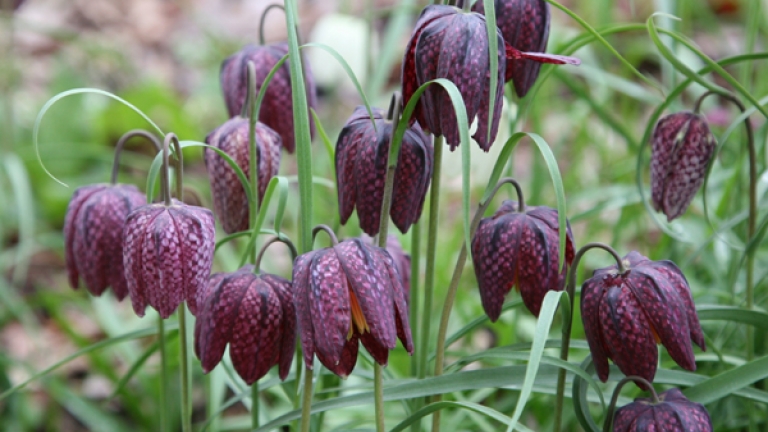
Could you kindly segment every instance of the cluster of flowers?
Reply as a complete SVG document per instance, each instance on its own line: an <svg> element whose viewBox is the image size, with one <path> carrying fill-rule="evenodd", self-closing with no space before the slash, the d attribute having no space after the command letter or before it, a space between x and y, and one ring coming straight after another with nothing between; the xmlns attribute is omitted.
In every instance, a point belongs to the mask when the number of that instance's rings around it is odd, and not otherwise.
<svg viewBox="0 0 768 432"><path fill-rule="evenodd" d="M246 382L253 383L276 364L282 379L289 373L298 328L306 366L311 369L314 355L332 372L345 377L355 368L359 341L382 366L399 338L409 353L413 351L408 315L409 259L395 243L380 249L360 239L348 239L295 258L292 282L247 265L233 273L210 275L214 249L214 220L211 211L166 198L166 203L145 204L146 199L133 185L89 185L76 191L68 208L64 230L70 283L77 289L80 277L95 296L111 285L119 300L130 294L136 314L143 315L147 303L167 319L184 299L197 317L194 348L206 373L220 361L228 342L234 366ZM497 135L504 82L511 80L519 97L527 94L537 77L541 63L574 64L579 60L545 53L549 29L549 5L542 0L496 0L498 70L490 71L489 48L482 0L475 3L470 14L452 6L430 5L421 14L404 54L401 86L406 104L421 85L439 77L452 81L461 92L470 119L478 118L476 141L487 152ZM584 328L600 380L607 381L610 357L624 374L653 380L658 362L657 341L665 346L673 359L685 369L696 370L691 341L706 348L686 278L671 261L651 261L634 251L618 266L598 270L583 284L581 308ZM483 307L493 321L498 320L505 295L515 286L527 307L537 317L546 292L564 288L566 274L574 258L574 239L568 226L564 266L559 261L558 213L553 208L526 206L521 202L505 201L494 215L481 221L472 241L472 254ZM380 110L357 107L337 139L336 160L339 211L344 225L356 207L362 230L372 236L379 233L388 152L395 122ZM432 174L434 148L424 132L444 136L452 150L459 144L457 120L446 90L432 85L422 95L405 134L396 169L390 217L403 234L419 219ZM696 114L682 113L661 120L654 135L652 169L653 205L672 219L683 213L702 181L715 142L704 121ZM288 51L287 42L263 46L249 46L223 62L220 82L231 119L210 133L205 141L230 155L249 177L249 123L243 112L248 98L248 62L254 63L258 84ZM255 130L258 171L258 199L262 199L269 180L278 173L281 147L292 153L295 147L289 67L284 63L268 86ZM249 228L249 207L245 191L231 167L215 152L204 150L216 214L227 234ZM685 414L704 407L686 401L679 392L666 399L665 404L684 403L675 409ZM313 81L305 62L307 98L311 108L317 103ZM627 407L617 418L616 425L626 424L625 416L642 410ZM489 122L490 92L497 94L493 120ZM706 415L691 416L704 431L710 418ZM490 74L498 75L498 87L490 89Z"/></svg>

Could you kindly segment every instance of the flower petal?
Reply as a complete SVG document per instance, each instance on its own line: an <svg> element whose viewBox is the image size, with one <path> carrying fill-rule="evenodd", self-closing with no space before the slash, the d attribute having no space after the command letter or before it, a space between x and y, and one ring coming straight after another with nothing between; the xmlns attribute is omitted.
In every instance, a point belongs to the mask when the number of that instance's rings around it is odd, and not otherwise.
<svg viewBox="0 0 768 432"><path fill-rule="evenodd" d="M603 382L607 381L609 374L609 365L608 360L609 354L603 338L603 332L601 327L600 310L604 294L612 282L608 279L606 275L599 275L595 274L582 285L580 306L585 335L589 346L592 357L599 379Z"/></svg>
<svg viewBox="0 0 768 432"><path fill-rule="evenodd" d="M309 369L313 369L313 358L315 354L314 331L311 313L309 292L311 288L310 275L310 266L314 259L317 252L309 252L298 256L294 263L292 282L293 286L292 296L296 311L297 320L305 366Z"/></svg>
<svg viewBox="0 0 768 432"><path fill-rule="evenodd" d="M269 274L263 274L261 277L264 282L268 283L275 292L280 300L282 311L281 331L282 335L279 342L279 375L282 380L285 380L290 370L296 346L297 321L295 308L292 297L292 283L280 277Z"/></svg>
<svg viewBox="0 0 768 432"><path fill-rule="evenodd" d="M124 229L124 244L123 255L125 275L129 293L134 311L139 317L143 317L148 301L147 284L144 278L144 272L154 272L157 266L152 259L145 266L144 259L145 252L144 245L148 230L155 220L165 209L160 205L146 205L136 209L127 217Z"/></svg>
<svg viewBox="0 0 768 432"><path fill-rule="evenodd" d="M341 361L344 348L351 325L351 310L347 277L343 271L335 249L325 249L316 253L312 261L310 269L310 288L308 297L314 335L314 341L316 352L319 358L327 360L323 364L330 369L335 366Z"/></svg>
<svg viewBox="0 0 768 432"><path fill-rule="evenodd" d="M169 211L173 218L181 245L180 253L184 290L183 294L192 314L196 315L198 311L197 299L199 292L204 291L211 271L215 246L215 225L212 212L201 207L183 205L171 206Z"/></svg>
<svg viewBox="0 0 768 432"><path fill-rule="evenodd" d="M250 274L237 272L228 275L217 285L207 298L198 320L201 324L198 341L195 345L205 374L210 372L221 360L226 348L232 337L233 327L248 286L254 277Z"/></svg>

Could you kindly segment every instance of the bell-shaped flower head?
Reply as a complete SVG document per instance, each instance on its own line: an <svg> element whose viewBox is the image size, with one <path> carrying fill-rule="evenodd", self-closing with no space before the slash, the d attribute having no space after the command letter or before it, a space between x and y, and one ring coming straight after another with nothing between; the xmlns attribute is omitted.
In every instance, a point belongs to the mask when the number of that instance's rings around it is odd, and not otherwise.
<svg viewBox="0 0 768 432"><path fill-rule="evenodd" d="M615 414L613 422L613 432L635 432L654 431L677 432L713 432L713 427L709 414L702 404L692 402L686 398L678 388L672 388L659 394L657 404L649 398L636 398L633 402L618 409Z"/></svg>

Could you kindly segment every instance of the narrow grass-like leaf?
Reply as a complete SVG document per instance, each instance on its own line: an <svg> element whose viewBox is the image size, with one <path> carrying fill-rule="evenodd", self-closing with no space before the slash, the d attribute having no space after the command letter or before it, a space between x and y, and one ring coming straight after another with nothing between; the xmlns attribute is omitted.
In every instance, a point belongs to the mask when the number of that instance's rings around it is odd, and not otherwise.
<svg viewBox="0 0 768 432"><path fill-rule="evenodd" d="M574 413L579 423L586 431L593 432L601 432L601 428L596 424L589 410L587 398L587 386L583 385L585 381L581 375L574 377L572 388L572 400L574 407ZM581 369L591 376L595 371L594 365L591 359L591 353L581 364ZM602 399L602 393L598 388L598 393Z"/></svg>
<svg viewBox="0 0 768 432"><path fill-rule="evenodd" d="M561 4L554 0L545 0L550 4L559 9L568 15L578 23L594 37L598 41L626 67L636 76L645 83L656 89L661 93L663 93L662 89L656 83L645 76L628 61L608 42L590 25L575 13Z"/></svg>
<svg viewBox="0 0 768 432"><path fill-rule="evenodd" d="M289 62L291 77L291 93L293 106L294 131L296 139L296 149L299 184L300 205L299 210L299 228L300 232L298 248L300 253L306 253L312 249L313 192L312 187L312 154L308 103L302 61L299 50L298 31L298 13L296 0L286 0L284 1L289 50Z"/></svg>
<svg viewBox="0 0 768 432"><path fill-rule="evenodd" d="M27 277L29 264L34 247L35 224L34 197L27 172L21 160L14 152L3 154L3 164L10 183L18 218L18 240L11 279L14 283L21 285L22 281Z"/></svg>
<svg viewBox="0 0 768 432"><path fill-rule="evenodd" d="M139 330L132 332L123 335L102 340L79 350L72 354L57 362L45 369L36 373L24 381L7 390L0 395L0 400L2 400L19 390L25 387L30 383L44 376L75 359L81 356L111 345L125 341L137 339L157 334L157 327L153 327L145 329ZM166 331L177 330L179 326L175 323L169 323L166 327Z"/></svg>
<svg viewBox="0 0 768 432"><path fill-rule="evenodd" d="M540 365L545 343L548 337L551 325L559 303L561 305L566 316L570 316L570 305L567 294L563 291L549 291L544 298L533 339L531 350L520 395L514 412L512 418L508 424L507 432L512 432L515 428L530 395Z"/></svg>
<svg viewBox="0 0 768 432"><path fill-rule="evenodd" d="M468 402L460 402L443 401L434 403L428 405L415 412L394 427L390 432L399 432L405 429L412 424L418 421L422 418L436 411L448 408L457 408L470 410L485 415L498 421L504 424L508 423L510 419L505 415L491 408L476 403Z"/></svg>
<svg viewBox="0 0 768 432"><path fill-rule="evenodd" d="M710 90L722 93L729 93L728 90L704 80L696 73L689 68L673 53L663 44L659 37L658 30L654 22L654 18L658 16L666 16L675 19L680 19L667 14L659 13L655 13L650 16L646 22L649 34L652 40L661 54L679 71L688 77ZM768 112L749 91L744 88L741 84L716 62L709 57L700 50L689 40L676 32L664 32L685 46L700 58L745 98L751 102L767 119L768 117Z"/></svg>
<svg viewBox="0 0 768 432"><path fill-rule="evenodd" d="M743 324L747 324L768 332L768 313L762 311L745 309L737 307L720 305L700 305L696 308L699 319L703 321L720 320L733 322Z"/></svg>
<svg viewBox="0 0 768 432"><path fill-rule="evenodd" d="M159 347L159 342L155 341L143 352L116 384L112 393L107 399L112 399L118 395L123 390L126 385L144 365L151 355L157 351ZM166 340L169 341L170 337Z"/></svg>
<svg viewBox="0 0 768 432"><path fill-rule="evenodd" d="M45 383L47 393L62 406L89 430L96 430L120 432L128 432L132 430L129 426L120 421L116 416L110 414L105 410L84 399L79 395L70 390L64 383L57 379L53 379Z"/></svg>
<svg viewBox="0 0 768 432"><path fill-rule="evenodd" d="M39 133L39 129L46 112L58 101L64 98L72 95L88 93L103 95L116 100L134 111L151 125L162 137L166 134L144 113L134 105L114 94L103 90L92 88L76 88L59 93L47 101L41 109L36 118L33 128L33 142L37 159L44 172L51 178L58 183L68 188L68 186L53 175L46 167L43 162L40 154L38 141Z"/></svg>
<svg viewBox="0 0 768 432"><path fill-rule="evenodd" d="M707 404L732 394L737 390L768 377L768 356L766 356L752 361L742 366L730 370L708 379L685 390L684 394L691 400L698 403Z"/></svg>
<svg viewBox="0 0 768 432"><path fill-rule="evenodd" d="M323 143L334 171L334 177L336 168L335 161L335 147L333 143L329 138L323 126L319 117L313 108L311 111L315 122L316 129Z"/></svg>
<svg viewBox="0 0 768 432"><path fill-rule="evenodd" d="M491 138L495 107L496 97L496 90L498 83L498 59L499 49L505 49L504 46L498 48L498 36L497 23L495 9L495 0L483 0L484 12L488 42L490 69L490 82L488 119L487 140L491 143Z"/></svg>
<svg viewBox="0 0 768 432"><path fill-rule="evenodd" d="M267 211L272 200L275 191L277 188L278 196L277 207L275 212L274 231L280 236L279 228L281 224L286 205L289 188L289 183L287 178L282 176L275 176L270 181L268 185L254 225L250 233L251 236L242 257L239 267L244 266L250 256L250 252L255 246L258 235L263 232L261 228L265 220Z"/></svg>
<svg viewBox="0 0 768 432"><path fill-rule="evenodd" d="M470 322L451 335L446 339L445 346L448 347L467 334L485 324L489 321L489 317L487 315L483 314ZM502 307L502 314L507 311L522 305L522 299L518 298L507 302ZM435 355L434 353L430 355L430 361L434 359Z"/></svg>
<svg viewBox="0 0 768 432"><path fill-rule="evenodd" d="M470 218L471 220L469 197L470 193L469 188L470 181L468 147L470 145L469 130L469 121L464 103L461 94L454 83L444 78L439 78L421 85L413 94L411 98L404 108L401 119L395 132L392 138L392 143L401 143L410 119L418 101L426 89L431 85L441 85L451 99L456 116L460 139L460 145L467 148L462 148L462 203L464 234L464 241L466 245L469 257L471 257ZM464 157L464 151L468 153Z"/></svg>

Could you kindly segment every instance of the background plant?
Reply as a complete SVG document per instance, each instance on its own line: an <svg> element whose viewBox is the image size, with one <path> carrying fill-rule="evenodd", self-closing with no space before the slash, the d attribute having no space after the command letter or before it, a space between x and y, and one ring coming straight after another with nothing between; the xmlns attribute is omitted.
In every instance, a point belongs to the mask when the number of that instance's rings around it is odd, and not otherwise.
<svg viewBox="0 0 768 432"><path fill-rule="evenodd" d="M574 1L551 7L553 21L548 53L575 54L584 61L580 68L545 67L527 98L516 100L509 85L500 136L489 155L472 148L468 196L462 193L460 152L444 152L433 314L426 358L431 363L441 306L465 237L465 202L474 210L483 197L489 174L512 131L537 132L551 149L562 177L568 214L578 246L594 240L613 245L621 255L635 249L654 260L671 259L679 265L691 284L709 351L696 351L697 373L682 372L664 352L656 380L658 391L674 385L708 409L719 431L765 426L768 397L759 384L768 374L764 348L766 251L760 240L746 241L748 164L739 110L717 97L709 97L701 108L718 140L718 152L705 185L685 215L670 224L649 210L648 142L659 115L689 109L705 88L725 88L743 101L755 126L758 174L765 171L765 108L754 105L768 94L768 84L758 77L766 56L758 44L766 16L759 1L661 1L651 2ZM153 320L135 318L127 304L68 290L63 265L62 215L74 187L107 180L112 145L128 129L151 126L125 106L93 93L61 98L44 115L37 140L46 166L71 188L63 188L45 175L34 154L33 136L36 114L52 94L82 86L106 89L142 110L165 132L173 131L184 140L199 141L225 118L217 76L220 61L256 38L258 29L246 26L241 34L202 18L215 4L186 4L176 13L146 13L169 21L144 33L136 19L108 21L73 1L66 23L46 24L39 16L54 13L33 0L24 4L14 18L3 14L3 59L3 137L0 200L2 341L0 384L5 391L37 373L44 375L22 391L2 395L0 423L13 429L100 430L156 429L155 400L160 370ZM385 374L386 423L389 428L415 419L412 399L444 392L443 401L424 410L443 408L442 423L464 430L496 430L509 421L522 399L533 343L544 349L518 428L548 430L558 367L560 314L551 315L558 301L548 301L551 329L522 310L519 296L512 293L498 322L491 324L482 313L473 272L463 271L449 325L445 376L413 383L411 362L401 348L392 352ZM367 43L378 50L354 69L371 106L385 107L399 79L397 62L423 1L380 3L341 2L337 11L369 23ZM313 200L311 220L330 224L343 238L360 234L355 219L339 230L330 148L344 121L361 100L346 74L338 82L321 84L323 93L316 113L323 131L312 146ZM351 378L341 383L323 371L316 373L315 409L333 413L313 416L314 425L322 430L372 428L372 362L363 355ZM227 358L206 384L194 362L195 424L219 430L249 428L250 391L234 375ZM596 386L606 399L621 376L617 370L605 386L587 379L580 366L588 351L576 307L568 381L578 398L571 402L572 391L566 391L565 428L572 429L604 416ZM518 136L507 171L523 185L527 203L556 207L548 166L534 141ZM294 409L295 381L278 384L275 369L261 383L263 425ZM284 154L285 208L279 228L291 237L298 235L297 159ZM185 150L185 184L198 191L207 207L211 202L199 148ZM143 186L154 153L126 151L120 181ZM301 7L302 36L319 43L324 35L310 32L333 17L309 3ZM217 270L236 270L244 240L223 244L216 253ZM578 281L584 281L594 269L613 264L607 255L587 254L579 268ZM745 251L754 251L754 308L746 307ZM290 276L288 254L272 254L263 264L270 272ZM126 40L140 52L157 52L156 63L121 49ZM335 63L334 57L316 46L306 49L321 63ZM167 323L170 359L176 358L175 323ZM51 373L41 373L80 349L87 351ZM640 391L627 385L618 404L624 405ZM271 208L265 212L265 229L274 229L276 214ZM765 211L759 211L757 235L765 232ZM655 10L681 17L680 22L662 15L647 21ZM764 201L765 181L760 176L758 202ZM279 28L283 20L273 11L269 23ZM400 237L407 250L414 241L411 234ZM280 185L274 187L275 204L282 197ZM94 30L74 31L90 21ZM415 265L423 279L423 257ZM341 54L352 68L355 56ZM420 241L426 236L422 219Z"/></svg>

